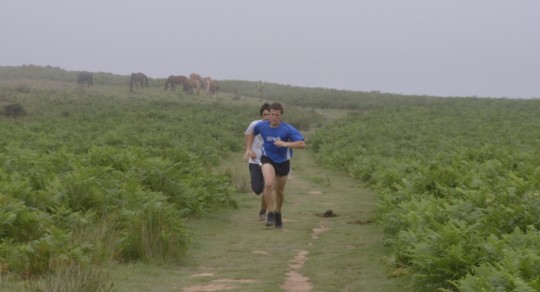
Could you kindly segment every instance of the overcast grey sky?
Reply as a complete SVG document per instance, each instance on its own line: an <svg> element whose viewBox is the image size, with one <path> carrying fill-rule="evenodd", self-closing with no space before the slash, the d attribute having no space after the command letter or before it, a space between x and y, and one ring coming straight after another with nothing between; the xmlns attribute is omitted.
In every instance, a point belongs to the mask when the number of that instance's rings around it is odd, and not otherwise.
<svg viewBox="0 0 540 292"><path fill-rule="evenodd" d="M368 91L445 96L459 96L540 98L540 1L536 0L236 0L147 0L3 0L0 12L0 66L17 66L25 64L48 65L65 69L122 74L142 72L153 78L163 78L172 75L187 75L194 72L220 80L227 79L262 81L302 86Z"/></svg>

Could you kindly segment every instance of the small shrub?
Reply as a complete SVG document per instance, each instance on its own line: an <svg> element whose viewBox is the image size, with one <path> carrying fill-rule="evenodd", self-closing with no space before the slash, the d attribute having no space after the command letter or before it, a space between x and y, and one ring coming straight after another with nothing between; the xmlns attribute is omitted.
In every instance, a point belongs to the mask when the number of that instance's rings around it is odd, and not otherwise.
<svg viewBox="0 0 540 292"><path fill-rule="evenodd" d="M0 91L0 101L6 102L10 100L11 98L11 96L5 91Z"/></svg>
<svg viewBox="0 0 540 292"><path fill-rule="evenodd" d="M42 278L31 281L28 283L27 287L29 291L109 291L114 291L114 285L108 273L103 269L92 266L87 267L76 264L73 264L57 270L52 273L47 274Z"/></svg>
<svg viewBox="0 0 540 292"><path fill-rule="evenodd" d="M14 118L26 115L26 113L24 109L21 104L17 103L12 103L14 104L9 104L4 106L3 111L3 115Z"/></svg>
<svg viewBox="0 0 540 292"><path fill-rule="evenodd" d="M248 193L252 191L249 178L245 173L240 173L237 171L228 168L223 171L223 175L230 181L235 188L237 192L244 193Z"/></svg>
<svg viewBox="0 0 540 292"><path fill-rule="evenodd" d="M31 92L31 88L29 86L22 84L20 85L19 85L15 88L17 92L24 93L29 93Z"/></svg>

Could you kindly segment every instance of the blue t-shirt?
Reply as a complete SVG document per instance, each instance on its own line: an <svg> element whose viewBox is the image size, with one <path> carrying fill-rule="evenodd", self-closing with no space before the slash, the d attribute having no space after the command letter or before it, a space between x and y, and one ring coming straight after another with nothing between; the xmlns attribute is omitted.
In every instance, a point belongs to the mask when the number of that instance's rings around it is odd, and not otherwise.
<svg viewBox="0 0 540 292"><path fill-rule="evenodd" d="M279 126L274 128L270 127L270 121L261 121L254 127L253 132L255 135L260 134L263 139L262 155L266 156L276 163L282 163L292 158L293 152L291 148L287 147L278 147L274 145L274 142L280 140L290 142L303 141L304 139L303 135L296 128L289 124L281 122Z"/></svg>

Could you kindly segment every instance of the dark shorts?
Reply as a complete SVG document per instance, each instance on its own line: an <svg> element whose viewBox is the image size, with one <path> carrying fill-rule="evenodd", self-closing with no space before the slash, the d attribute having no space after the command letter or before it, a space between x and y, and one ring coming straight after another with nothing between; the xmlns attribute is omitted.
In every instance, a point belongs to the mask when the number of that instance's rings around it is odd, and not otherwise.
<svg viewBox="0 0 540 292"><path fill-rule="evenodd" d="M282 163L277 163L273 162L269 157L263 156L261 158L261 163L264 164L268 163L271 164L274 168L276 176L278 176L283 177L288 175L290 171L290 161L288 160Z"/></svg>
<svg viewBox="0 0 540 292"><path fill-rule="evenodd" d="M263 191L264 185L264 180L262 172L261 167L259 164L251 163L249 163L249 169L251 180L251 187L253 191L256 195L260 195Z"/></svg>

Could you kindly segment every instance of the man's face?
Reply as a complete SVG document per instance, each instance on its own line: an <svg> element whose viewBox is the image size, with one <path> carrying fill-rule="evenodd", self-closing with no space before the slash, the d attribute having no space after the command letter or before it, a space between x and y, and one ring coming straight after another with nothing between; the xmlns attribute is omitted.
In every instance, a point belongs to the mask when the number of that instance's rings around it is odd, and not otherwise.
<svg viewBox="0 0 540 292"><path fill-rule="evenodd" d="M271 126L277 126L280 124L281 120L281 112L280 110L270 109L270 122Z"/></svg>
<svg viewBox="0 0 540 292"><path fill-rule="evenodd" d="M265 121L269 119L270 115L270 114L269 110L264 110L262 113L262 120L266 120Z"/></svg>

